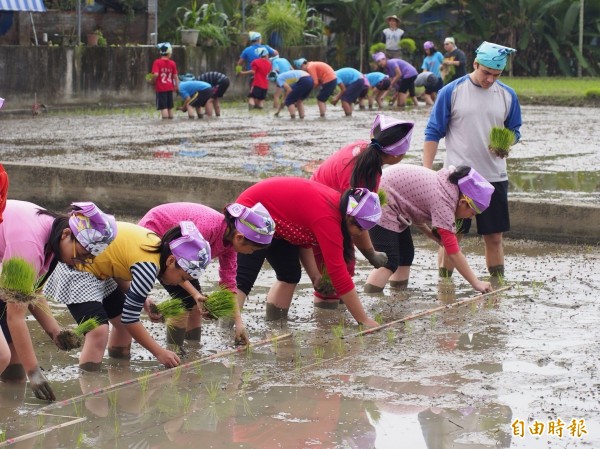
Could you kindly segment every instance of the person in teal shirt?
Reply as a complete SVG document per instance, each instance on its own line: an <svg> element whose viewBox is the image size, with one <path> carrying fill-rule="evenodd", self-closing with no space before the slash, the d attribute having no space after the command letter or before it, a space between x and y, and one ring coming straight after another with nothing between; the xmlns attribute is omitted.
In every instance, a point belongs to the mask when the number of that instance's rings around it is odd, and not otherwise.
<svg viewBox="0 0 600 449"><path fill-rule="evenodd" d="M335 71L337 78L337 84L340 89L340 92L334 96L331 102L335 106L340 99L342 102L342 107L346 116L352 116L353 105L360 96L368 91L369 85L367 80L363 74L354 68L346 67Z"/></svg>
<svg viewBox="0 0 600 449"><path fill-rule="evenodd" d="M184 81L179 83L179 95L184 99L184 103L180 110L188 113L188 119L203 118L202 108L212 101L212 96L213 92L211 84L203 81Z"/></svg>

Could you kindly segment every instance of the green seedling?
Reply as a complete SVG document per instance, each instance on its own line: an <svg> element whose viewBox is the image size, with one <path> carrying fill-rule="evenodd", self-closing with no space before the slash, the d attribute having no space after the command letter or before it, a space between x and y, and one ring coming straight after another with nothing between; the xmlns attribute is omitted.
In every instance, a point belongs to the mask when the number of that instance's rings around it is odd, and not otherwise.
<svg viewBox="0 0 600 449"><path fill-rule="evenodd" d="M79 448L83 446L86 435L82 432L80 432L77 438L76 443L76 447Z"/></svg>
<svg viewBox="0 0 600 449"><path fill-rule="evenodd" d="M183 396L182 400L183 404L182 405L183 409L183 413L186 414L188 413L191 406L191 396L187 393Z"/></svg>
<svg viewBox="0 0 600 449"><path fill-rule="evenodd" d="M379 198L380 204L382 207L386 205L387 203L387 194L383 189L379 189L377 192Z"/></svg>
<svg viewBox="0 0 600 449"><path fill-rule="evenodd" d="M210 402L215 402L220 392L221 388L220 384L217 382L210 382L209 384L205 385L205 388L208 394L208 395Z"/></svg>
<svg viewBox="0 0 600 449"><path fill-rule="evenodd" d="M395 331L394 329L390 328L388 328L386 332L386 336L388 343L392 343L395 339L396 336Z"/></svg>
<svg viewBox="0 0 600 449"><path fill-rule="evenodd" d="M178 381L180 378L182 373L182 369L181 365L176 366L173 373L173 382L178 382Z"/></svg>
<svg viewBox="0 0 600 449"><path fill-rule="evenodd" d="M32 302L36 299L35 288L37 276L34 268L30 263L23 259L18 257L13 257L3 262L2 266L2 270L0 274L0 290L1 288L4 302L11 302L24 304L28 304Z"/></svg>
<svg viewBox="0 0 600 449"><path fill-rule="evenodd" d="M515 136L514 132L508 129L499 127L493 127L490 132L489 137L490 141L489 148L495 155L501 158L504 158L508 156L510 151L510 147L514 144L515 140Z"/></svg>
<svg viewBox="0 0 600 449"><path fill-rule="evenodd" d="M100 325L100 321L97 317L93 317L81 322L81 323L73 329L73 332L80 337L81 337L95 329Z"/></svg>
<svg viewBox="0 0 600 449"><path fill-rule="evenodd" d="M152 312L160 314L163 318L163 320L171 320L179 318L185 314L186 310L185 306L180 298L172 298L157 304L153 304L151 307Z"/></svg>
<svg viewBox="0 0 600 449"><path fill-rule="evenodd" d="M323 265L321 273L321 278L317 286L316 286L319 293L326 296L330 296L334 294L335 290L332 283L331 279L325 266Z"/></svg>
<svg viewBox="0 0 600 449"><path fill-rule="evenodd" d="M7 438L7 436L6 431L2 430L0 430L0 442L5 442Z"/></svg>
<svg viewBox="0 0 600 449"><path fill-rule="evenodd" d="M383 324L384 320L383 316L381 312L379 312L375 315L374 319L379 325Z"/></svg>
<svg viewBox="0 0 600 449"><path fill-rule="evenodd" d="M435 313L430 316L430 325L431 329L435 328L435 327L437 323L437 315Z"/></svg>
<svg viewBox="0 0 600 449"><path fill-rule="evenodd" d="M115 411L116 414L117 400L117 395L116 391L112 391L107 395L110 405L111 409Z"/></svg>
<svg viewBox="0 0 600 449"><path fill-rule="evenodd" d="M314 356L317 363L319 363L323 361L325 350L323 347L315 347L313 353L314 351Z"/></svg>
<svg viewBox="0 0 600 449"><path fill-rule="evenodd" d="M276 354L277 353L278 345L278 341L277 336L274 336L271 338L273 350Z"/></svg>
<svg viewBox="0 0 600 449"><path fill-rule="evenodd" d="M149 386L150 376L150 371L145 371L141 378L140 379L139 383L140 387L142 393L144 393L148 390Z"/></svg>
<svg viewBox="0 0 600 449"><path fill-rule="evenodd" d="M333 334L336 339L342 339L342 338L344 335L344 327L341 325L335 325L337 326L332 326L332 330Z"/></svg>
<svg viewBox="0 0 600 449"><path fill-rule="evenodd" d="M404 322L404 326L405 332L409 335L411 335L413 330L413 329L412 325L410 321L406 321Z"/></svg>
<svg viewBox="0 0 600 449"><path fill-rule="evenodd" d="M41 429L44 427L46 418L46 415L41 414L37 416L37 424L39 429ZM79 417L81 415L75 415Z"/></svg>
<svg viewBox="0 0 600 449"><path fill-rule="evenodd" d="M217 289L207 296L204 306L212 318L216 319L221 318L234 318L236 307L236 294L230 290L221 286L220 285Z"/></svg>

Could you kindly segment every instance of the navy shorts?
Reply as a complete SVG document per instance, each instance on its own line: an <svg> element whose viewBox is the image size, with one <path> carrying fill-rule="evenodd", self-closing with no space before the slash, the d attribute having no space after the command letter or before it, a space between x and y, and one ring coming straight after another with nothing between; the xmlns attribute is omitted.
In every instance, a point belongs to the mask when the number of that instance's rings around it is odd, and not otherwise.
<svg viewBox="0 0 600 449"><path fill-rule="evenodd" d="M173 94L172 90L167 92L156 92L156 104L157 110L172 109L174 105L173 98Z"/></svg>
<svg viewBox="0 0 600 449"><path fill-rule="evenodd" d="M252 86L248 95L248 97L253 98L259 100L263 100L266 98L268 90L256 86Z"/></svg>
<svg viewBox="0 0 600 449"><path fill-rule="evenodd" d="M477 232L480 235L486 235L507 232L510 230L510 223L508 201L508 181L491 182L495 189L492 195L489 207L483 213L476 216ZM463 220L461 227L457 230L457 234L468 234L471 226L471 220Z"/></svg>
<svg viewBox="0 0 600 449"><path fill-rule="evenodd" d="M163 286L168 293L170 294L171 298L178 298L182 300L185 306L186 310L191 310L196 304L196 302L190 295L186 290L179 286L165 285L163 283ZM202 291L198 280L195 279L189 282L201 293Z"/></svg>
<svg viewBox="0 0 600 449"><path fill-rule="evenodd" d="M410 226L400 233L388 230L378 225L368 231L374 247L377 251L385 252L388 257L388 261L384 267L388 269L393 273L401 266L411 266L413 262L415 251L411 233Z"/></svg>
<svg viewBox="0 0 600 449"><path fill-rule="evenodd" d="M365 87L365 79L361 78L355 81L348 85L340 97L342 101L352 104L358 99L361 93Z"/></svg>
<svg viewBox="0 0 600 449"><path fill-rule="evenodd" d="M397 91L401 93L404 93L409 92L410 96L413 97L416 95L415 92L415 86L414 84L417 77L417 75L414 76L409 78L402 78L397 84Z"/></svg>
<svg viewBox="0 0 600 449"><path fill-rule="evenodd" d="M215 98L222 98L228 89L230 85L230 81L229 78L224 78L223 80L219 82L216 86L213 86L213 93L212 97Z"/></svg>
<svg viewBox="0 0 600 449"><path fill-rule="evenodd" d="M274 238L271 244L268 248L257 251L251 254L244 254L238 253L237 258L237 271L236 280L238 289L248 295L253 287L264 262L266 259L275 271L277 280L292 284L296 284L300 281L301 275L301 268L299 260L299 247L295 246L283 239ZM312 82L312 78L308 77Z"/></svg>
<svg viewBox="0 0 600 449"><path fill-rule="evenodd" d="M307 98L312 90L313 86L313 80L311 76L304 76L299 79L296 83L292 85L292 90L287 96L285 100L285 106L289 106Z"/></svg>
<svg viewBox="0 0 600 449"><path fill-rule="evenodd" d="M209 99L212 97L212 89L204 89L206 90L198 91L192 95L189 105L195 108L204 107Z"/></svg>
<svg viewBox="0 0 600 449"><path fill-rule="evenodd" d="M334 79L322 85L316 98L317 98L318 101L325 102L333 93L337 85L337 79Z"/></svg>
<svg viewBox="0 0 600 449"><path fill-rule="evenodd" d="M75 321L79 323L90 318L96 318L102 324L108 323L108 320L116 317L122 314L125 298L125 294L118 288L117 288L100 302L94 301L79 303L68 304L67 307Z"/></svg>
<svg viewBox="0 0 600 449"><path fill-rule="evenodd" d="M425 93L428 94L436 93L444 86L443 81L441 78L437 78L437 82L435 86L425 86Z"/></svg>

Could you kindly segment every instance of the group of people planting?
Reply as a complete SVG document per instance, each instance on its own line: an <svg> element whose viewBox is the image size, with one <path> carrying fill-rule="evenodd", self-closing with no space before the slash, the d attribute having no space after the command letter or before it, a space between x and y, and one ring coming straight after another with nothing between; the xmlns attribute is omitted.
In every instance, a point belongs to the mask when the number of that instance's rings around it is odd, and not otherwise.
<svg viewBox="0 0 600 449"><path fill-rule="evenodd" d="M7 200L8 176L0 169L0 255L3 267L0 277L0 370L2 381L28 379L37 398L54 401L55 396L38 363L25 317L29 310L60 349L70 350L82 343L63 330L51 314L46 297L66 305L76 323L95 321L86 333L78 360L81 370L99 371L106 349L110 358L129 358L133 339L149 351L167 368L178 366L184 340L199 340L202 317L229 316L234 323L236 344L249 343L242 312L245 299L250 293L266 258L277 276L266 297L266 320L286 319L303 267L313 284L315 307L332 309L343 303L357 323L369 328L379 325L363 307L353 280L356 247L373 268L364 285L365 293L381 293L388 283L391 289L406 289L414 254L411 224L440 245L440 276L450 276L454 268L480 293L492 291L491 283L480 279L470 267L459 246L460 235L467 233L472 218L476 216L478 233L484 236L487 268L492 276L504 276L502 233L508 230L506 160L488 150L490 130L498 126L511 130L512 143L518 141L521 122L519 102L513 90L497 81L512 49L485 42L477 49L473 72L442 88L435 103L425 132L423 166L399 163L409 150L415 123L378 114L372 124L369 141L353 142L333 153L309 178L277 177L262 180L244 191L220 212L198 203L168 203L149 210L137 224L119 221L90 202L74 202L66 213L58 214L26 201ZM230 298L232 306L222 316L208 306L213 293L205 295L199 281L208 263L219 258L218 298ZM166 348L157 342L139 320L143 309L153 321L169 317ZM148 298L157 280L178 303L179 313L171 315ZM446 137L446 165L436 173L431 167L440 138Z"/></svg>

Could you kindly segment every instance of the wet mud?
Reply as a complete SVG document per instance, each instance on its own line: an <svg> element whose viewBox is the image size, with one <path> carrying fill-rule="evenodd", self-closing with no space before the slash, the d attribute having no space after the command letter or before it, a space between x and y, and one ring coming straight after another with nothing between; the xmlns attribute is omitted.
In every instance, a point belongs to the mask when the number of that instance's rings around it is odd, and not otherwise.
<svg viewBox="0 0 600 449"><path fill-rule="evenodd" d="M201 343L186 343L185 368L162 371L149 353L134 344L132 361L106 361L100 373L79 373L76 353L57 352L33 320L30 325L38 344L38 356L60 400L85 395L46 410L25 385L1 384L0 427L8 438L24 438L13 447L75 448L178 447L247 448L425 448L583 448L600 446L598 319L600 309L597 301L599 248L590 246L551 245L519 240L507 240L507 292L360 337L339 338L359 330L344 307L331 311L312 308L312 291L306 277L298 287L287 322L264 322L265 294L275 275L268 267L261 273L243 314L252 340L264 345L235 352L231 330L211 320L203 323ZM369 313L387 322L475 295L462 278L438 281L433 244L416 237L417 254L408 291L386 290L383 295L360 295ZM466 239L464 248L475 271L482 276L485 264L479 238ZM359 292L370 269L364 260L359 260L356 279ZM143 321L156 339L164 345L164 325ZM207 281L217 278L216 263L205 274L206 292L215 286ZM68 315L60 306L53 305L62 323L71 323ZM548 433L549 426L562 423L563 437ZM157 289L153 294L161 298L166 292ZM34 436L44 428L48 434Z"/></svg>
<svg viewBox="0 0 600 449"><path fill-rule="evenodd" d="M322 160L342 146L356 140L369 138L369 129L376 112L357 110L351 118L344 118L340 107L329 106L327 119L319 119L315 104L308 103L306 120L291 120L284 114L275 119L272 110L248 111L238 104L225 104L222 117L190 120L180 112L173 121L159 121L156 111L149 109L106 109L76 113L51 112L35 118L3 116L0 122L0 161L121 171L185 174L253 179L279 175L309 176ZM600 118L597 108L576 108L541 106L523 106L522 141L512 148L508 161L512 197L598 204L600 199L600 176L592 168L600 165ZM416 109L390 110L385 113L416 121L411 148L404 162L419 163L424 139L423 132L430 109L423 107ZM444 146L442 141L436 161L439 167L444 157Z"/></svg>
<svg viewBox="0 0 600 449"><path fill-rule="evenodd" d="M78 352L58 352L34 320L29 321L38 356L60 402L48 410L26 384L0 384L0 447L39 448L276 448L478 449L497 448L600 448L600 406L598 304L600 248L596 246L547 244L511 239L506 241L506 292L361 337L339 338L357 333L356 324L342 305L338 310L314 309L309 279L302 277L287 322L265 322L265 296L276 276L268 267L261 273L243 314L252 341L264 344L245 350L235 350L232 330L214 321L203 322L201 342L186 342L185 368L164 371L149 353L134 343L131 361L105 359L101 372L81 373L77 367ZM320 120L311 106L304 121L226 106L220 119L187 120L180 114L175 121L161 122L152 110L97 111L78 115L51 113L32 119L3 117L0 121L0 161L121 171L153 172L256 179L278 174L308 176L320 161L342 145L366 137L375 112L358 110L352 118L342 120L340 108L329 108L328 119ZM524 106L523 139L508 158L512 197L536 198L550 201L598 203L599 195L600 129L597 109ZM469 285L458 275L450 281L438 281L434 245L416 236L417 253L408 291L386 290L382 296L361 293L370 268L359 258L355 279L360 296L369 313L387 322L475 295ZM428 108L391 113L417 122L407 163L419 163ZM466 238L462 247L477 275L486 276L481 239ZM165 344L165 325L150 323L144 316L144 323L158 342ZM215 262L203 277L203 290L209 292L218 276ZM61 324L75 326L64 306L51 304ZM152 292L157 299L167 297L163 289Z"/></svg>

